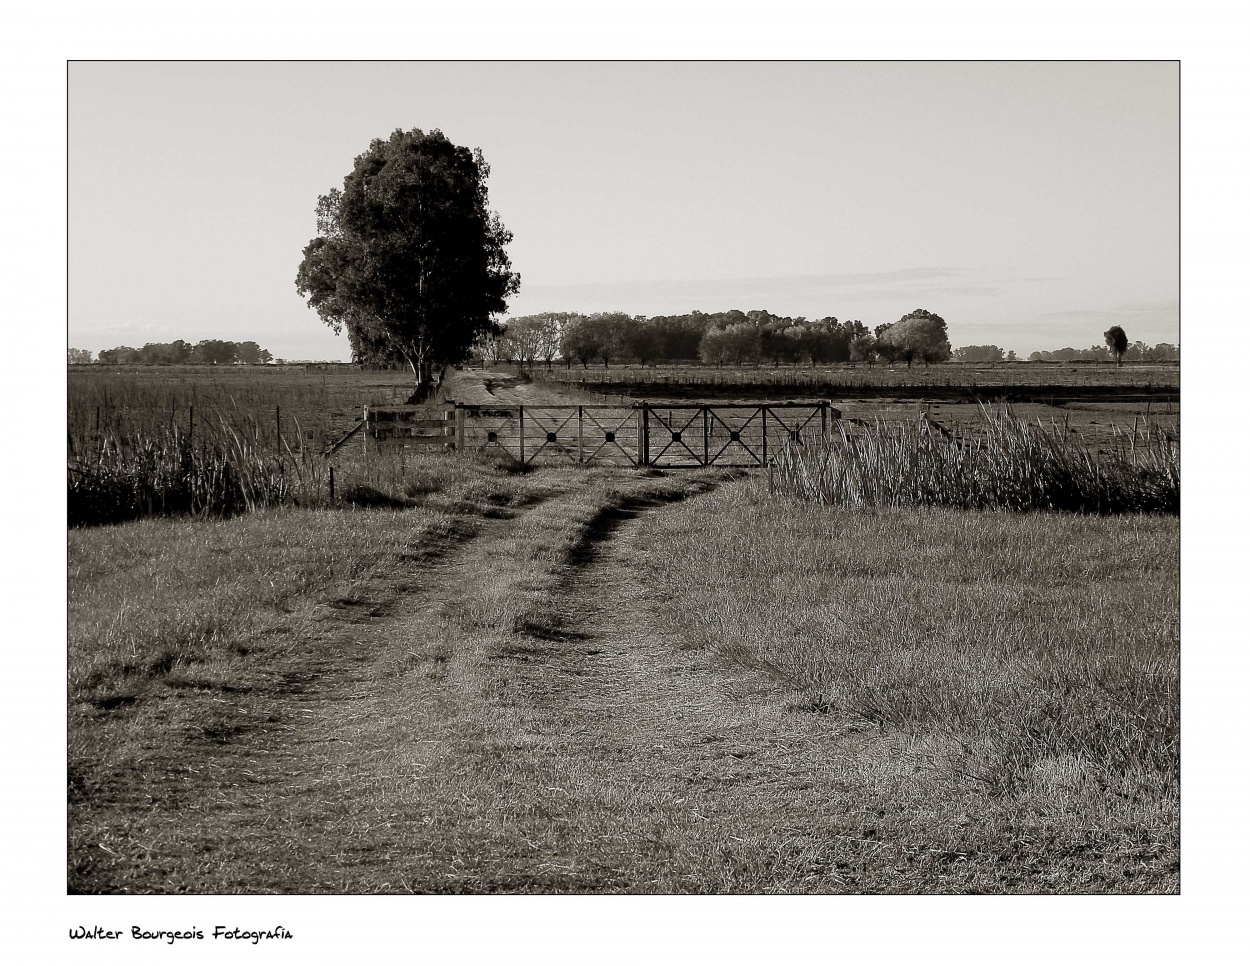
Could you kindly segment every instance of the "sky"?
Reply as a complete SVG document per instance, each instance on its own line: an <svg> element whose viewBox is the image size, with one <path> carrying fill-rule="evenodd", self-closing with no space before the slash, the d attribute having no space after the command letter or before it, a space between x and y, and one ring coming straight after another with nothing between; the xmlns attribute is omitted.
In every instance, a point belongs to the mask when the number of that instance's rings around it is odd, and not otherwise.
<svg viewBox="0 0 1250 966"><path fill-rule="evenodd" d="M620 311L646 315L762 309L781 315L859 319L873 327L922 307L945 317L953 346L992 343L1018 352L1102 344L1106 328L1119 323L1132 341L1179 343L1179 67L1174 61L1118 62L70 62L68 81L68 336L70 345L91 350L181 339L254 340L284 359L349 359L351 350L302 301L293 284L303 248L314 235L316 197L338 186L371 140L401 128L441 129L454 143L481 148L490 166L490 204L515 237L508 250L522 286L508 313Z"/></svg>

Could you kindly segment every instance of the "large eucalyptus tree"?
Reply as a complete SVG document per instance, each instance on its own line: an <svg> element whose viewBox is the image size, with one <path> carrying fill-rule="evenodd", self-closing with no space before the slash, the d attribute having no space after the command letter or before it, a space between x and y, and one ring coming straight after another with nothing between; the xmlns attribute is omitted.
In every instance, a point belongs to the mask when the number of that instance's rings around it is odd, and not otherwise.
<svg viewBox="0 0 1250 966"><path fill-rule="evenodd" d="M487 206L486 179L490 170L480 151L454 145L438 130L395 131L387 140L375 139L344 180L343 188L318 197L317 236L306 246L296 280L297 290L337 334L346 328L356 361L402 360L412 368L416 384L414 400L428 392L434 367L464 360L477 337L491 327L491 316L506 311L508 297L519 290L519 276L512 271L505 247L513 238Z"/></svg>

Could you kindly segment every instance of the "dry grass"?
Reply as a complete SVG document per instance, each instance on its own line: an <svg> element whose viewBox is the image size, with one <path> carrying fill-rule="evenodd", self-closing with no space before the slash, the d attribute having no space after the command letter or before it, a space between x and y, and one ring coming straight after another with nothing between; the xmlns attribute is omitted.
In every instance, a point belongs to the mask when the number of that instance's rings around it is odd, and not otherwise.
<svg viewBox="0 0 1250 966"><path fill-rule="evenodd" d="M646 509L728 479L714 474L528 468L441 456L367 460L344 450L337 461L340 504L315 511L287 504L231 518L169 517L70 531L70 889L103 892L798 892L1166 892L1178 888L1178 519L908 508L838 509L769 494L762 476L653 513Z"/></svg>
<svg viewBox="0 0 1250 966"><path fill-rule="evenodd" d="M965 387L973 389L991 387L1138 387L1178 389L1179 385L1179 364L1133 364L1119 368L1110 363L1079 365L1016 363L994 365L947 363L930 367L880 364L793 365L775 366L764 363L758 365L724 366L688 364L659 364L645 367L634 364L546 369L537 365L532 369L534 379L561 386L584 387L590 391L618 393L634 391L641 395L654 395L694 387L697 393L706 394L746 387L758 392L777 391L814 392L827 390L835 395L886 387L900 389Z"/></svg>
<svg viewBox="0 0 1250 966"><path fill-rule="evenodd" d="M485 862L499 849L532 857L507 829L488 831L474 819L507 803L495 796L469 808L467 798L496 766L515 776L508 725L495 686L499 656L544 620L534 605L604 508L622 499L615 474L537 472L524 474L447 459L404 494L405 510L268 511L227 520L159 519L71 532L70 761L70 888L76 892L395 891L414 881L439 889L455 888L456 879L418 870L447 860ZM688 483L627 476L623 485L680 490ZM507 538L479 548L475 535L489 527L506 527ZM421 781L428 755L440 780ZM543 503L561 493L562 503L548 511ZM474 761L488 769L475 778Z"/></svg>
<svg viewBox="0 0 1250 966"><path fill-rule="evenodd" d="M909 794L926 803L926 826L893 833L960 858L967 888L999 890L1008 884L995 872L1010 870L1017 886L1048 891L1170 891L1177 888L1179 827L1179 527L1175 517L1143 516L1097 518L940 510L839 511L772 497L757 483L686 505L642 530L651 563L646 574L654 593L667 593L669 619L688 627L687 646L707 648L796 689L800 705L835 720L862 721L908 741ZM884 793L876 777L866 774L865 795Z"/></svg>
<svg viewBox="0 0 1250 966"><path fill-rule="evenodd" d="M926 511L851 512L776 500L757 479L650 513L646 508L716 482L706 476L540 470L519 475L448 459L408 496L409 510L269 511L227 520L159 519L71 533L70 888L110 892L756 892L1173 891L1177 876L1175 519Z"/></svg>
<svg viewBox="0 0 1250 966"><path fill-rule="evenodd" d="M1065 425L1026 422L1005 406L995 410L982 407L980 424L969 432L952 433L926 417L906 423L878 421L860 431L840 423L831 438L805 447L784 447L772 478L779 493L832 506L938 506L971 509L1052 510L1092 513L1156 512L1180 513L1180 446L1178 425L1134 424L1131 434L1119 434L1109 450L1092 451Z"/></svg>

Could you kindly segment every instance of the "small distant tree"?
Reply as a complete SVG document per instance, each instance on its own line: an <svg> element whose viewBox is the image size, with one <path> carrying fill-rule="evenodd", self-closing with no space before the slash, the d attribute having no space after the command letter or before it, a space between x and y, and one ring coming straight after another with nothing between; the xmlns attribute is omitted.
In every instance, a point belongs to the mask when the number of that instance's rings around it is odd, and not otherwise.
<svg viewBox="0 0 1250 966"><path fill-rule="evenodd" d="M579 316L566 325L561 342L561 353L566 361L576 359L586 368L589 361L598 357L600 332L589 317Z"/></svg>
<svg viewBox="0 0 1250 966"><path fill-rule="evenodd" d="M623 326L622 343L625 354L643 366L658 357L662 349L662 337L660 331L645 316L636 316Z"/></svg>
<svg viewBox="0 0 1250 966"><path fill-rule="evenodd" d="M1123 328L1117 325L1109 328L1104 334L1105 343L1115 357L1119 368L1122 364L1122 359L1130 344Z"/></svg>
<svg viewBox="0 0 1250 966"><path fill-rule="evenodd" d="M112 349L103 350L99 353L98 361L103 364L131 364L139 361L139 350L126 346L119 346Z"/></svg>
<svg viewBox="0 0 1250 966"><path fill-rule="evenodd" d="M866 330L864 332L855 334L850 340L850 358L852 362L867 362L870 366L874 364L878 356L876 338Z"/></svg>
<svg viewBox="0 0 1250 966"><path fill-rule="evenodd" d="M545 323L540 316L525 316L510 320L506 332L506 356L511 360L516 361L527 367L532 368L534 360L538 357L541 350Z"/></svg>
<svg viewBox="0 0 1250 966"><path fill-rule="evenodd" d="M266 349L261 348L257 343L250 341L237 344L236 353L237 361L250 365L260 365L267 364L272 358L272 354Z"/></svg>
<svg viewBox="0 0 1250 966"><path fill-rule="evenodd" d="M958 348L953 353L955 359L960 362L975 363L998 362L1003 360L1003 350L995 345L972 345Z"/></svg>
<svg viewBox="0 0 1250 966"><path fill-rule="evenodd" d="M591 329L595 333L596 349L595 357L601 360L605 368L610 368L611 359L618 359L625 354L624 339L625 329L632 321L631 317L621 312L611 312L609 313L595 313L588 317L587 322Z"/></svg>
<svg viewBox="0 0 1250 966"><path fill-rule="evenodd" d="M75 348L68 348L68 364L87 364L92 362L92 351Z"/></svg>
<svg viewBox="0 0 1250 966"><path fill-rule="evenodd" d="M570 316L566 313L555 313L547 312L536 317L540 320L538 335L538 357L544 361L549 371L555 357L560 351L563 328Z"/></svg>
<svg viewBox="0 0 1250 966"><path fill-rule="evenodd" d="M221 340L203 340L195 345L191 355L191 362L215 365L226 365L233 364L237 358L237 345L233 342Z"/></svg>
<svg viewBox="0 0 1250 966"><path fill-rule="evenodd" d="M730 338L730 351L731 357L736 365L742 365L748 363L759 363L761 356L762 341L760 330L753 324L748 321L731 325L724 330Z"/></svg>
<svg viewBox="0 0 1250 966"><path fill-rule="evenodd" d="M706 364L714 364L719 367L731 359L733 337L724 329L709 329L704 335L698 346L698 354L701 361Z"/></svg>
<svg viewBox="0 0 1250 966"><path fill-rule="evenodd" d="M927 366L933 362L941 362L950 359L951 351L947 336L945 319L924 309L917 309L901 318L898 322L877 327L879 350L887 356L892 353L895 359L904 359L910 367L914 360L919 359Z"/></svg>
<svg viewBox="0 0 1250 966"><path fill-rule="evenodd" d="M473 346L472 354L481 361L484 368L488 365L496 365L503 356L506 333L506 325L501 322L492 321L491 325L479 335Z"/></svg>

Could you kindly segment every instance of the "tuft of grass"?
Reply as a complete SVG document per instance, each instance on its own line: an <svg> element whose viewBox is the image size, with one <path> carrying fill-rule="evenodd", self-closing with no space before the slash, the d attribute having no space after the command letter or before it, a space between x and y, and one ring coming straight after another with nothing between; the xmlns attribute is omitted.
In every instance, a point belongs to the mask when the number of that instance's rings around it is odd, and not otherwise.
<svg viewBox="0 0 1250 966"><path fill-rule="evenodd" d="M1123 513L1180 513L1180 455L1179 428L1146 424L1144 429L1116 435L1110 449L1091 451L1068 427L1053 423L1049 426L1015 417L1008 405L996 410L981 406L981 425L968 433L953 434L923 415L918 422L888 423L879 420L858 432L840 423L830 438L805 447L787 446L782 450L772 473L773 487L781 494L821 504L846 507L938 506L965 509L1054 510L1096 514Z"/></svg>

